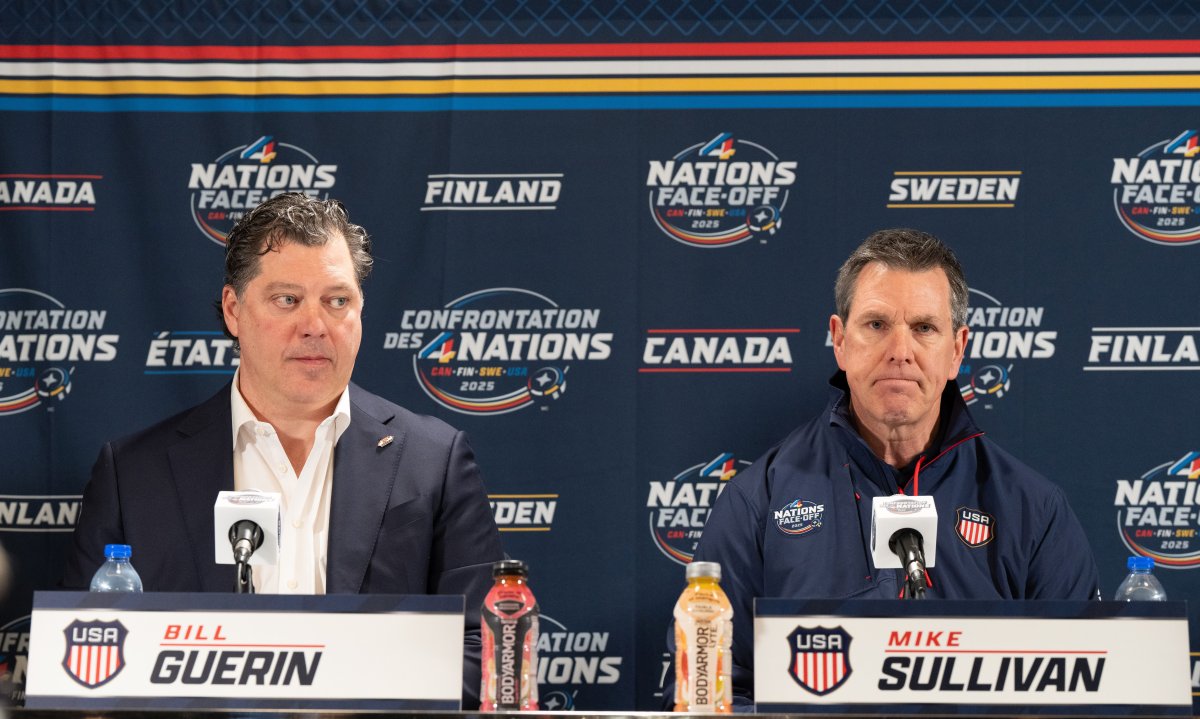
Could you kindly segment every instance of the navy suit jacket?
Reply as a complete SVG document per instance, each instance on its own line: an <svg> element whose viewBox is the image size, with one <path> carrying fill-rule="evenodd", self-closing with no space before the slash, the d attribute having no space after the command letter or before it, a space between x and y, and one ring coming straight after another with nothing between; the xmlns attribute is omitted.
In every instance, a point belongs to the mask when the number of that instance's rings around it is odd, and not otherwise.
<svg viewBox="0 0 1200 719"><path fill-rule="evenodd" d="M480 608L491 583L491 564L504 555L474 455L464 434L435 418L418 415L350 384L351 422L335 447L327 558L327 593L461 594L466 596L466 639L464 677L464 709L478 706ZM224 592L235 589L234 566L215 564L213 504L219 491L234 489L230 385L209 400L132 436L104 444L88 484L63 580L64 588L86 590L95 571L103 562L104 544L119 543L132 545L132 561L147 591ZM380 439L390 435L394 440L380 448Z"/></svg>

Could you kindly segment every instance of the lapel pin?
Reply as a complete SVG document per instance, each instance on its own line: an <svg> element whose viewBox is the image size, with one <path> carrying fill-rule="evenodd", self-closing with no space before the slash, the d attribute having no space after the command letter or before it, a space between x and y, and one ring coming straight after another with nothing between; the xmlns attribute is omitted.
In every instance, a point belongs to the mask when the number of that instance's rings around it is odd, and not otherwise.
<svg viewBox="0 0 1200 719"><path fill-rule="evenodd" d="M377 448L383 448L391 444L394 439L394 435L387 435L379 440L377 444Z"/></svg>

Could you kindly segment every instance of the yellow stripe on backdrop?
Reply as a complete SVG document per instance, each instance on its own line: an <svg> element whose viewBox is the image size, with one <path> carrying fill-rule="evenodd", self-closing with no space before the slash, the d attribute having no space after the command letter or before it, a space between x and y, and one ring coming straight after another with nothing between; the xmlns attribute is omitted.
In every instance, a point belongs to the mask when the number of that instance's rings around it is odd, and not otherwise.
<svg viewBox="0 0 1200 719"><path fill-rule="evenodd" d="M678 93L715 92L858 92L1123 90L1200 90L1200 74L1168 75L1083 75L930 76L908 77L727 77L476 79L405 80L192 80L0 80L0 94L129 96L134 95L177 96L223 96L420 95L487 94Z"/></svg>

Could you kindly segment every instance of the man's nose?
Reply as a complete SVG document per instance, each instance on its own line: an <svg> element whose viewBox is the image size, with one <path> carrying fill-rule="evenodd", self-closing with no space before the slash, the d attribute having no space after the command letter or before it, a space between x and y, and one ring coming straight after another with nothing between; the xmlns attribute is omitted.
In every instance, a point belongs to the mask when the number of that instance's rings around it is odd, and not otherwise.
<svg viewBox="0 0 1200 719"><path fill-rule="evenodd" d="M324 337L327 331L327 327L322 306L318 303L305 303L301 308L299 315L299 329L304 336L309 336Z"/></svg>
<svg viewBox="0 0 1200 719"><path fill-rule="evenodd" d="M895 327L889 335L889 342L888 346L889 360L895 362L907 362L912 360L913 356L912 348L913 338L911 332L905 327Z"/></svg>

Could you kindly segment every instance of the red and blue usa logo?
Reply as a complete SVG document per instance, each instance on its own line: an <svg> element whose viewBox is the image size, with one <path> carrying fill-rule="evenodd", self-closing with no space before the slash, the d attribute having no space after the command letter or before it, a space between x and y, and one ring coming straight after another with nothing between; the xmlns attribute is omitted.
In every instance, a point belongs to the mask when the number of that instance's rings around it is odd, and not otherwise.
<svg viewBox="0 0 1200 719"><path fill-rule="evenodd" d="M92 689L102 686L116 677L125 666L123 648L129 631L118 621L87 621L75 620L63 630L66 637L66 650L62 664L69 676L85 687Z"/></svg>
<svg viewBox="0 0 1200 719"><path fill-rule="evenodd" d="M852 637L840 626L832 628L819 627L811 628L799 626L787 637L791 653L790 676L804 689L818 696L826 695L842 686L852 673L849 652Z"/></svg>
<svg viewBox="0 0 1200 719"><path fill-rule="evenodd" d="M994 538L996 521L994 516L981 510L964 507L958 507L956 517L956 532L959 538L968 546L974 548L986 545Z"/></svg>
<svg viewBox="0 0 1200 719"><path fill-rule="evenodd" d="M823 524L824 505L808 500L797 498L778 510L772 511L772 516L778 529L785 534L792 535L804 535L812 533L820 529Z"/></svg>

